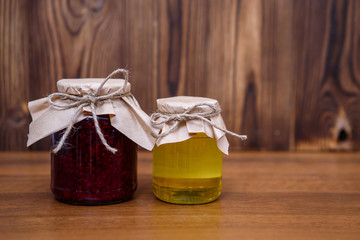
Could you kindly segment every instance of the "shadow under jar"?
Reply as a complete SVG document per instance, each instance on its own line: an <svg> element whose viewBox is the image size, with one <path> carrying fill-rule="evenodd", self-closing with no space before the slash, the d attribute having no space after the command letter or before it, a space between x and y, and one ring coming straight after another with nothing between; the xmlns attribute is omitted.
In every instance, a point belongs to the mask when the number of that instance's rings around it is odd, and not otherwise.
<svg viewBox="0 0 360 240"><path fill-rule="evenodd" d="M96 205L111 204L125 201L132 198L137 186L137 144L132 141L112 126L108 115L100 115L98 119L101 130L109 145L117 149L115 154L108 151L101 141L96 131L93 118L89 117L75 124L64 145L60 151L55 154L51 152L51 188L57 200L71 204L88 205ZM63 130L52 134L52 147L54 148L61 138Z"/></svg>

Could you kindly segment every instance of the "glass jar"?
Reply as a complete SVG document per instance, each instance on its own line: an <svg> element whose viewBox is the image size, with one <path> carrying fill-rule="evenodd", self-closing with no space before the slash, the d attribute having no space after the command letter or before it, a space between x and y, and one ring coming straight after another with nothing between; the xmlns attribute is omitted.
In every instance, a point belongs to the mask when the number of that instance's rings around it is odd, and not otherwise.
<svg viewBox="0 0 360 240"><path fill-rule="evenodd" d="M216 140L208 137L203 133L198 133L187 140L179 142L163 144L159 146L155 146L153 150L153 190L156 197L161 200L166 202L180 204L199 204L211 202L217 199L221 195L222 181L222 152L218 149Z"/></svg>
<svg viewBox="0 0 360 240"><path fill-rule="evenodd" d="M68 203L83 205L95 205L110 204L124 201L130 199L135 191L137 186L137 172L136 168L137 156L137 145L132 141L112 126L108 115L100 115L98 119L101 130L109 145L117 149L116 155L107 150L101 142L95 128L93 118L89 117L75 124L64 145L57 154L51 153L51 188L57 200ZM62 138L63 130L52 134L52 143L53 147Z"/></svg>

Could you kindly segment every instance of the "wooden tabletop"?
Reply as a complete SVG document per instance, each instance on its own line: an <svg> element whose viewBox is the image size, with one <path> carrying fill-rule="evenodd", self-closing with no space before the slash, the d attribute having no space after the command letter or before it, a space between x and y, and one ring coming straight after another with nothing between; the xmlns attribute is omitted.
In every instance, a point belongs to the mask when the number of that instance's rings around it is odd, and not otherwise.
<svg viewBox="0 0 360 240"><path fill-rule="evenodd" d="M49 153L39 152L0 153L0 239L360 239L360 153L232 153L224 159L223 180L223 193L218 201L202 205L176 205L164 203L153 198L151 182L151 153L139 152L139 186L134 199L124 203L104 206L77 206L60 203L54 199L50 190L50 168Z"/></svg>

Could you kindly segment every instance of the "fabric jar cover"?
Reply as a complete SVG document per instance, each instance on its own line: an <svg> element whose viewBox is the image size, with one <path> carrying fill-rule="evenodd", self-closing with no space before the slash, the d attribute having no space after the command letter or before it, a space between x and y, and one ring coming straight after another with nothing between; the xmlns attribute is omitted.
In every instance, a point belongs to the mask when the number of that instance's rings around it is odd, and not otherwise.
<svg viewBox="0 0 360 240"><path fill-rule="evenodd" d="M155 139L151 136L152 128L150 124L149 117L140 107L137 101L130 92L131 88L130 82L127 84L120 93L125 95L120 98L114 98L101 101L96 104L95 111L97 115L109 114L111 123L113 127L140 146L148 150L152 149L155 143ZM29 110L32 117L32 122L30 122L27 146L29 146L41 139L63 129L67 128L77 110L76 107L64 109L59 109L50 104L47 97L45 97L28 103ZM70 94L77 96L90 95L96 92L104 79L100 78L83 78L81 79L62 79L57 82L57 88L60 93ZM121 79L108 79L99 92L100 96L112 93L123 87L125 80ZM77 117L75 122L79 122L87 117L91 116L91 110L89 106L84 106L81 113ZM53 102L63 105L73 103L70 99L56 98Z"/></svg>
<svg viewBox="0 0 360 240"><path fill-rule="evenodd" d="M168 143L172 143L184 141L192 137L197 133L205 133L208 137L216 139L218 148L225 154L228 154L229 143L224 132L212 126L200 119L193 119L180 122L178 126L167 135L157 138L156 143L157 146ZM195 105L203 103L212 105L220 111L220 107L218 101L214 99L200 97L180 96L175 97L157 99L157 106L159 114L181 114ZM225 124L220 114L209 117L210 121L221 128L226 129ZM209 106L203 105L195 108L191 113L204 113L212 110ZM170 121L164 123L157 133L166 132L169 130L173 123Z"/></svg>

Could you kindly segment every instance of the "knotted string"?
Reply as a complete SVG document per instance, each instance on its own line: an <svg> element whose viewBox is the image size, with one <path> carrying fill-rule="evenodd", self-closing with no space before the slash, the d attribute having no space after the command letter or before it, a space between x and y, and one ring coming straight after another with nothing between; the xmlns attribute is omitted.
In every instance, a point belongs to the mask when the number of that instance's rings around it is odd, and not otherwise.
<svg viewBox="0 0 360 240"><path fill-rule="evenodd" d="M113 71L110 75L106 77L94 94L84 94L81 96L77 96L58 92L50 94L47 98L49 104L60 109L67 109L77 107L77 108L69 124L56 147L52 152L56 153L62 148L64 144L66 139L70 133L73 126L76 122L78 115L82 112L82 108L86 106L90 106L91 111L95 126L96 131L102 143L106 148L108 150L114 154L118 151L109 145L101 131L95 110L97 103L110 99L116 99L121 98L125 96L130 95L130 93L121 93L125 88L128 82L128 71L124 69L118 69ZM123 86L115 92L104 95L99 95L101 90L106 82L111 78L118 73L123 73L125 78L125 82ZM73 102L66 104L59 104L54 102L53 97L69 100Z"/></svg>
<svg viewBox="0 0 360 240"><path fill-rule="evenodd" d="M222 131L223 132L239 138L242 140L246 140L248 136L244 135L239 135L224 128L220 127L207 118L209 118L220 114L221 110L220 108L213 104L205 103L200 103L194 105L188 109L183 113L174 114L172 113L166 113L156 112L151 115L151 122L152 126L156 128L161 128L162 124L173 122L173 123L168 130L160 133L160 134L152 132L153 137L160 138L166 136L176 129L181 122L189 120L198 119L202 120L212 126ZM197 113L191 113L191 112L201 106L206 106L210 107L210 110Z"/></svg>

